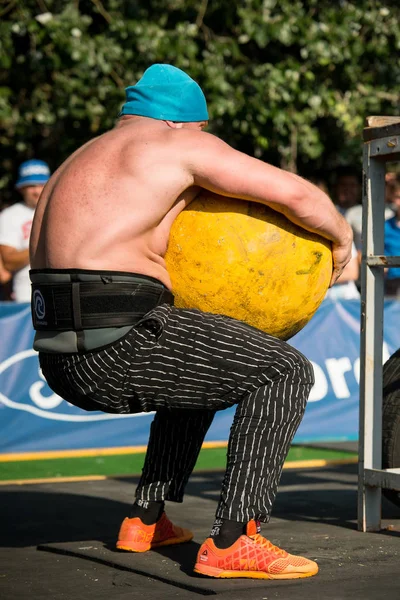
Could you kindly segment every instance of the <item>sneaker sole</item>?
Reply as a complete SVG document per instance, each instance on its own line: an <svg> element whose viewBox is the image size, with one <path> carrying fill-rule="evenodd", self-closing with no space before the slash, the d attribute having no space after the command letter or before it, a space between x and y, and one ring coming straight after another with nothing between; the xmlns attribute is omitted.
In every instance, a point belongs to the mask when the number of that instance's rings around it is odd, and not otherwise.
<svg viewBox="0 0 400 600"><path fill-rule="evenodd" d="M170 538L161 542L158 542L145 545L140 545L138 544L134 545L123 541L117 542L116 547L117 549L126 551L135 552L139 553L148 551L155 548L166 546L175 545L187 542L193 540L193 534L185 536L178 538Z"/></svg>
<svg viewBox="0 0 400 600"><path fill-rule="evenodd" d="M304 578L311 577L317 574L318 570L302 573L271 574L260 571L238 571L224 570L213 567L206 567L196 564L194 568L194 572L208 577L221 578L242 578L265 579L276 580L283 579L281 580Z"/></svg>

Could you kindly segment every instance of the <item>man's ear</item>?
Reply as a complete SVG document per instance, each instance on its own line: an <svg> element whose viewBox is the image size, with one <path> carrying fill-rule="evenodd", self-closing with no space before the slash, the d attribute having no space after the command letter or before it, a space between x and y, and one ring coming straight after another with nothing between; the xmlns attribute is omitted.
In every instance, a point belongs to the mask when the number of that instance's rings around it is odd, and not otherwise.
<svg viewBox="0 0 400 600"><path fill-rule="evenodd" d="M181 122L177 122L165 120L164 122L171 128L180 129L183 127L183 123Z"/></svg>

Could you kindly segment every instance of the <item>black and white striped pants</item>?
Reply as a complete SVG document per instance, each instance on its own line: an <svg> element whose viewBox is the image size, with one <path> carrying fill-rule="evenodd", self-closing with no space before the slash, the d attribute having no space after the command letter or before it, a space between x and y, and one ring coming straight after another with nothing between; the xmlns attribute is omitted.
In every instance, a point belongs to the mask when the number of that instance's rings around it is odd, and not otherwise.
<svg viewBox="0 0 400 600"><path fill-rule="evenodd" d="M150 311L140 325L135 327L124 337L106 348L81 354L40 354L40 364L50 387L63 398L84 409L121 413L157 411L152 425L145 464L135 497L145 500L163 500L182 501L185 487L194 466L204 438L216 411L237 405L229 439L226 470L216 517L245 522L253 518L265 522L269 519L283 464L293 437L300 423L314 378L311 364L302 354L286 343L234 319L193 310L180 309L164 304Z"/></svg>

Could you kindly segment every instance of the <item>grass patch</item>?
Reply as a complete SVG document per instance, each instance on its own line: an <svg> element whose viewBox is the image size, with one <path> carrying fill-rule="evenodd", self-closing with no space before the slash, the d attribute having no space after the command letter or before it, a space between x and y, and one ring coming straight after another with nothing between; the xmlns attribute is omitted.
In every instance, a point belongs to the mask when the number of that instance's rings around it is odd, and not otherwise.
<svg viewBox="0 0 400 600"><path fill-rule="evenodd" d="M0 481L7 480L83 476L100 475L108 476L125 475L140 475L143 466L145 454L126 454L106 456L47 459L4 462L0 463ZM357 453L306 447L295 445L290 450L286 461L325 460L350 460L356 457ZM195 470L224 470L226 465L226 448L203 448L196 463Z"/></svg>

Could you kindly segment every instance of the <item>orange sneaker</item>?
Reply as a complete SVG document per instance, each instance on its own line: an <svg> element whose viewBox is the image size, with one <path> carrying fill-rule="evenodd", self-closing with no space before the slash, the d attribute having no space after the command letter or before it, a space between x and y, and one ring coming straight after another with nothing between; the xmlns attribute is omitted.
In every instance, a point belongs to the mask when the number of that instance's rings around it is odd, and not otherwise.
<svg viewBox="0 0 400 600"><path fill-rule="evenodd" d="M145 552L153 548L183 543L189 541L193 538L193 533L189 530L173 525L164 512L161 517L154 525L147 525L143 523L139 517L133 518L125 518L121 525L116 546L119 549L134 552Z"/></svg>
<svg viewBox="0 0 400 600"><path fill-rule="evenodd" d="M257 526L255 521L250 521L247 526L247 535L243 535L231 546L223 550L216 547L212 538L208 538L200 548L194 570L196 572L210 577L223 578L236 578L241 577L267 579L289 579L310 577L318 573L318 564L304 557L292 555L274 545L257 532Z"/></svg>

